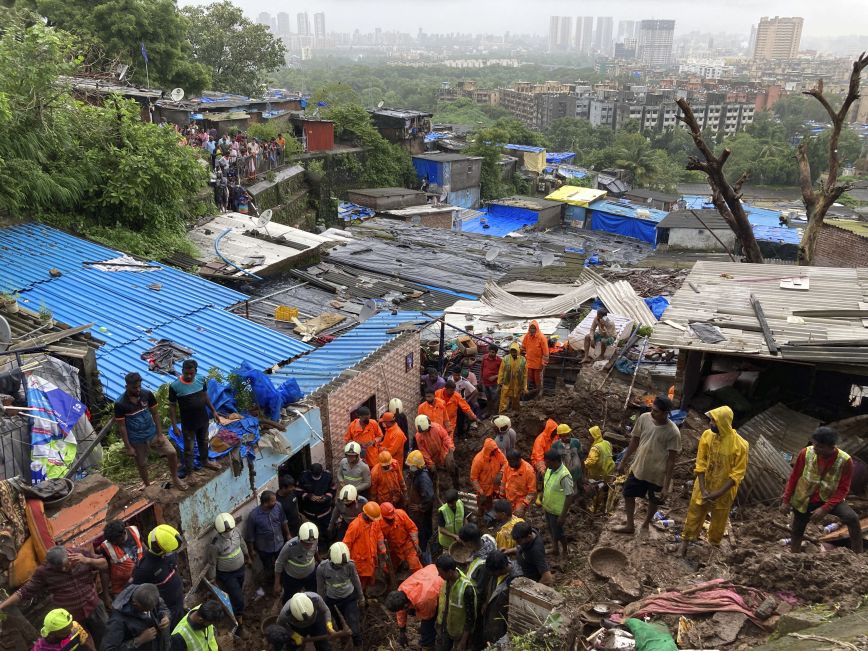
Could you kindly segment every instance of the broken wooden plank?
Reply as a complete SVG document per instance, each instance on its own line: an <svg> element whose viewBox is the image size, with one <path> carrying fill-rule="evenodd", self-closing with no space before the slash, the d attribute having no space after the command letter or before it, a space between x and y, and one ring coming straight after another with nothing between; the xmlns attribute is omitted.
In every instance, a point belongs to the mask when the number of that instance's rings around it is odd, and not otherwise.
<svg viewBox="0 0 868 651"><path fill-rule="evenodd" d="M16 343L9 347L8 351L13 351L26 348L42 346L57 342L69 337L79 334L93 327L95 323L89 323L84 325L49 333Z"/></svg>
<svg viewBox="0 0 868 651"><path fill-rule="evenodd" d="M770 353L775 356L779 355L779 351L774 339L767 320L764 314L762 306L755 294L751 293L750 296L750 302L754 309L758 321L759 321L765 341Z"/></svg>

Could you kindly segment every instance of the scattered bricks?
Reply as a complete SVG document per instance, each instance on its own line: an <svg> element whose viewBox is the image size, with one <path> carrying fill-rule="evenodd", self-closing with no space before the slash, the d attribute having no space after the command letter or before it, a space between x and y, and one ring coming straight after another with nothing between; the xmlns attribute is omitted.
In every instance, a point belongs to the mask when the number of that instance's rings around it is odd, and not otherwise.
<svg viewBox="0 0 868 651"><path fill-rule="evenodd" d="M786 635L790 633L821 625L827 621L829 614L828 612L816 612L807 607L795 609L784 615L780 619L777 626L776 633L780 636Z"/></svg>

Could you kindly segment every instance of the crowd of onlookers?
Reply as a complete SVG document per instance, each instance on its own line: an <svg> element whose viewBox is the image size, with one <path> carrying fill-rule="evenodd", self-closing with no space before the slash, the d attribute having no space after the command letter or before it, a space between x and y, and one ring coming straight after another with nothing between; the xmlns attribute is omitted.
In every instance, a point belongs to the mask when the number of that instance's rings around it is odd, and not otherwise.
<svg viewBox="0 0 868 651"><path fill-rule="evenodd" d="M210 157L210 168L213 174L213 181L215 201L221 212L228 210L245 213L250 210L251 204L249 194L243 189L242 184L255 182L259 174L275 169L283 165L287 142L282 132L267 140L253 137L243 131L232 135L225 134L219 137L216 129L204 129L193 123L183 128L175 127L186 145L203 149Z"/></svg>

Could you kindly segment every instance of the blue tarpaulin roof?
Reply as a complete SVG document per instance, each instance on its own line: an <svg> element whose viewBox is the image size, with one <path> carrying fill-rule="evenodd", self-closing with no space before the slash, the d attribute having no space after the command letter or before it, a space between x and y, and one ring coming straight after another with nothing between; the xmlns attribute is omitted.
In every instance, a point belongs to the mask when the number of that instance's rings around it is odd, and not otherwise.
<svg viewBox="0 0 868 651"><path fill-rule="evenodd" d="M553 164L559 164L574 159L576 155L575 152L547 152L546 159L546 163Z"/></svg>
<svg viewBox="0 0 868 651"><path fill-rule="evenodd" d="M801 229L790 228L783 226L775 226L753 225L752 228L754 235L757 240L763 241L778 242L798 245L801 240L802 233Z"/></svg>
<svg viewBox="0 0 868 651"><path fill-rule="evenodd" d="M575 178L579 179L586 178L590 175L587 169L563 165L557 168L557 174L565 178Z"/></svg>
<svg viewBox="0 0 868 651"><path fill-rule="evenodd" d="M452 134L445 132L432 131L424 135L424 143L433 142L437 140L445 139L449 138Z"/></svg>
<svg viewBox="0 0 868 651"><path fill-rule="evenodd" d="M339 218L345 221L362 220L373 217L376 213L373 209L350 202L339 202L338 211Z"/></svg>
<svg viewBox="0 0 868 651"><path fill-rule="evenodd" d="M519 151L533 153L539 153L545 151L545 147L530 146L526 145L510 144L506 144L502 146L508 150Z"/></svg>
<svg viewBox="0 0 868 651"><path fill-rule="evenodd" d="M155 389L170 376L152 373L139 355L164 337L192 350L203 371L216 366L226 375L245 360L262 369L312 349L309 345L226 311L225 308L245 300L247 295L161 264L155 271L102 271L82 263L108 260L120 256L119 252L40 224L23 224L0 230L0 289L19 292L19 303L35 311L45 304L57 321L73 327L94 323L90 333L96 339L105 343L97 352L98 367L107 398L116 398L123 390L123 376L134 370L142 375L146 386ZM53 268L62 272L59 277L51 277L47 271Z"/></svg>
<svg viewBox="0 0 868 651"><path fill-rule="evenodd" d="M665 211L659 210L625 200L619 200L599 199L588 204L589 209L607 213L623 217L628 217L640 219L656 223L661 221L668 213ZM637 217L637 210L647 211L647 215L641 217Z"/></svg>
<svg viewBox="0 0 868 651"><path fill-rule="evenodd" d="M336 379L346 370L355 366L400 335L387 332L402 323L411 322L427 322L431 320L417 312L400 312L394 314L390 312L382 312L373 316L359 325L354 329L331 342L294 361L271 376L272 382L279 387L287 378L294 378L303 392L308 395ZM413 361L418 366L420 362L417 351ZM440 316L441 312L431 312L432 316Z"/></svg>
<svg viewBox="0 0 868 651"><path fill-rule="evenodd" d="M499 206L492 212L496 205L492 205L487 208L479 210L484 214L462 222L462 231L481 234L496 237L503 237L524 227L535 225L538 220L538 214L532 211L516 207L506 206Z"/></svg>
<svg viewBox="0 0 868 651"><path fill-rule="evenodd" d="M766 226L779 226L780 211L753 206L745 202L743 206L748 217L750 223L755 226L759 225ZM714 209L715 207L711 201L710 197L701 195L683 195L681 199L685 201L687 209Z"/></svg>
<svg viewBox="0 0 868 651"><path fill-rule="evenodd" d="M586 210L591 214L591 229L614 233L653 244L656 244L656 223L660 222L668 213L658 210L623 200L616 201L603 199L591 202ZM645 210L646 215L639 217L638 210Z"/></svg>

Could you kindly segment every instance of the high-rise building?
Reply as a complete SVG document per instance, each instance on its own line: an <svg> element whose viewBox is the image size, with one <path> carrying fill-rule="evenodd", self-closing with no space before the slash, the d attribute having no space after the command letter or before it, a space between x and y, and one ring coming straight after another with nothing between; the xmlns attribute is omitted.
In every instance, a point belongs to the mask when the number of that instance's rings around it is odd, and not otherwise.
<svg viewBox="0 0 868 651"><path fill-rule="evenodd" d="M590 16L583 17L582 26L581 53L588 54L592 51L593 39L593 24L594 18Z"/></svg>
<svg viewBox="0 0 868 651"><path fill-rule="evenodd" d="M573 42L573 21L572 17L558 16L550 16L548 39L548 50L551 51L569 49Z"/></svg>
<svg viewBox="0 0 868 651"><path fill-rule="evenodd" d="M623 44L625 38L634 38L636 31L636 21L630 20L621 20L618 24L617 36L616 41Z"/></svg>
<svg viewBox="0 0 868 651"><path fill-rule="evenodd" d="M269 12L261 12L257 17L257 23L266 27L270 28L272 24L272 18Z"/></svg>
<svg viewBox="0 0 868 651"><path fill-rule="evenodd" d="M558 42L560 31L560 16L550 16L549 30L548 35L548 51L551 52L557 49Z"/></svg>
<svg viewBox="0 0 868 651"><path fill-rule="evenodd" d="M298 12L297 15L297 31L299 36L311 36L311 28L309 18L307 12Z"/></svg>
<svg viewBox="0 0 868 651"><path fill-rule="evenodd" d="M277 31L279 35L284 36L289 35L291 31L290 24L290 17L288 13L284 12L279 12L277 15Z"/></svg>
<svg viewBox="0 0 868 651"><path fill-rule="evenodd" d="M597 17L597 28L595 36L595 49L600 55L609 56L612 54L613 36L613 26L614 22L612 17Z"/></svg>
<svg viewBox="0 0 868 651"><path fill-rule="evenodd" d="M317 40L324 39L326 34L325 21L325 12L318 12L314 14L314 35Z"/></svg>
<svg viewBox="0 0 868 651"><path fill-rule="evenodd" d="M573 39L573 21L572 17L561 16L560 19L560 26L558 44L558 49L564 50L569 49Z"/></svg>
<svg viewBox="0 0 868 651"><path fill-rule="evenodd" d="M785 60L794 58L798 55L803 24L803 17L778 17L774 18L762 17L756 28L756 36L753 56L754 60Z"/></svg>
<svg viewBox="0 0 868 651"><path fill-rule="evenodd" d="M672 56L675 22L674 20L641 20L639 27L638 47L637 58L649 66L669 66L672 62Z"/></svg>

